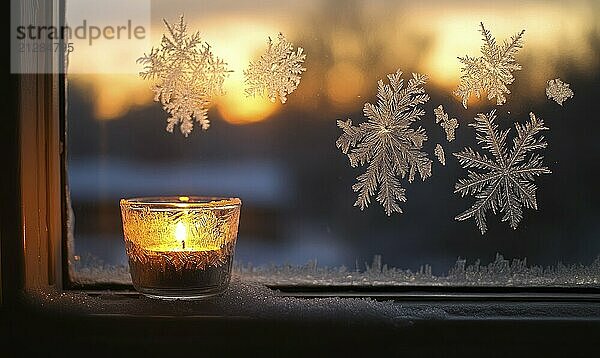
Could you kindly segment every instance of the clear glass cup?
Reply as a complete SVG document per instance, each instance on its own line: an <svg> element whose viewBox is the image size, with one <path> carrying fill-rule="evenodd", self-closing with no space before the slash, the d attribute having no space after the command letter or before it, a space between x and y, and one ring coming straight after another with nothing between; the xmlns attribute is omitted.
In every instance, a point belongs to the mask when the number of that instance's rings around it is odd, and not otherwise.
<svg viewBox="0 0 600 358"><path fill-rule="evenodd" d="M220 294L225 290L230 280L233 257L238 229L241 201L237 198L218 198L189 196L179 197L154 197L123 199L120 202L125 244L129 262L131 278L135 289L150 297L181 299L201 298Z"/></svg>

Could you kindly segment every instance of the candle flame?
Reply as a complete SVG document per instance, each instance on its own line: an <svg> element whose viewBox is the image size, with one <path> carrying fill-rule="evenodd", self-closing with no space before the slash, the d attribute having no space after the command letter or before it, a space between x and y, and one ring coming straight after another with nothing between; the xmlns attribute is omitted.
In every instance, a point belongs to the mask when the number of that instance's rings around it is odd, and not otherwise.
<svg viewBox="0 0 600 358"><path fill-rule="evenodd" d="M179 222L176 224L175 231L175 237L177 241L184 243L187 237L187 228L184 222Z"/></svg>

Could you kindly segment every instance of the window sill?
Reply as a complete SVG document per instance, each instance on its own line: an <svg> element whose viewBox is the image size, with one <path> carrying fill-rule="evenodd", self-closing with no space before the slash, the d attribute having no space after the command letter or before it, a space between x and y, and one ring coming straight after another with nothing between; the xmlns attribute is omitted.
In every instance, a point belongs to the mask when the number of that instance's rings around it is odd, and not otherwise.
<svg viewBox="0 0 600 358"><path fill-rule="evenodd" d="M153 353L178 351L203 352L211 351L244 352L272 349L276 352L301 349L307 350L355 353L360 351L390 353L410 352L433 353L443 351L464 354L468 352L517 350L536 354L563 352L566 357L593 347L600 332L600 304L591 297L582 300L553 298L524 301L520 299L493 300L477 297L451 301L434 297L400 297L362 294L349 297L299 298L271 290L265 286L234 280L225 295L202 301L166 301L150 299L133 292L30 291L23 297L23 306L2 315L3 329L15 348L40 352L48 347L69 347L99 350L129 349L140 346ZM35 336L36 345L26 344Z"/></svg>

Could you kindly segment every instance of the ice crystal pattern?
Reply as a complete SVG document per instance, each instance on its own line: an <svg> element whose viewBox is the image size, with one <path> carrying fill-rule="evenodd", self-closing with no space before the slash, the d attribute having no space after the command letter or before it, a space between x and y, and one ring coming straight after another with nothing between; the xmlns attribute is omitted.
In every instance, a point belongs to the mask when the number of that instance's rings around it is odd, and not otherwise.
<svg viewBox="0 0 600 358"><path fill-rule="evenodd" d="M399 69L397 73L388 74L389 84L385 84L382 79L378 83L377 104L365 103L363 111L368 120L354 127L350 118L346 121L338 120L338 126L344 131L336 142L336 146L348 157L352 167L368 165L365 173L358 176L357 180L352 189L359 194L354 205L363 210L370 204L371 197L377 193L376 199L384 208L388 216L394 212L403 213L399 203L406 201L405 190L401 185L400 180L406 178L411 183L418 172L423 181L431 175L431 161L421 149L427 138L426 132L422 127L414 128L410 126L426 113L420 106L430 100L423 87L427 80L427 76L413 73L405 88L402 73Z"/></svg>
<svg viewBox="0 0 600 358"><path fill-rule="evenodd" d="M234 271L249 281L257 281L268 285L327 286L405 286L423 285L428 286L470 286L474 287L505 286L521 287L526 286L552 286L567 287L571 286L588 287L600 287L600 256L588 264L575 263L568 265L559 262L555 265L547 266L530 265L526 258L505 259L499 252L493 261L486 264L480 259L467 261L463 258L458 258L454 265L448 269L434 270L431 264L423 264L415 271L386 264L380 255L375 255L371 264L359 265L357 261L356 268L319 266L315 260L301 266L283 265L279 266L271 265L257 266L236 264ZM438 276L432 273L439 270Z"/></svg>
<svg viewBox="0 0 600 358"><path fill-rule="evenodd" d="M495 214L499 212L503 213L502 221L508 221L511 228L516 229L523 216L523 207L537 210L535 177L552 172L543 165L543 156L534 152L547 147L547 143L542 135L537 136L541 131L548 130L544 125L543 120L530 113L530 120L524 125L515 123L516 135L513 141L513 146L509 151L506 147L506 141L510 130L499 131L495 122L496 117L495 110L487 114L478 114L471 126L475 127L477 143L492 154L492 159L469 148L454 154L463 168L469 169L467 177L459 180L455 186L455 193L474 196L476 200L472 207L457 216L456 220L462 221L470 218L474 218L478 227L483 235L487 230L486 213L489 209Z"/></svg>
<svg viewBox="0 0 600 358"><path fill-rule="evenodd" d="M546 94L548 98L553 100L557 103L562 106L564 101L565 101L569 98L572 98L574 94L570 87L569 83L565 83L558 78L557 79L549 80L547 83Z"/></svg>
<svg viewBox="0 0 600 358"><path fill-rule="evenodd" d="M436 121L436 123L439 123L445 120L448 120L448 115L444 112L443 105L439 105L438 107L434 109L434 113Z"/></svg>
<svg viewBox="0 0 600 358"><path fill-rule="evenodd" d="M458 120L455 118L449 119L449 115L445 113L442 105L440 105L434 110L434 114L436 119L436 123L439 123L444 130L446 134L446 139L450 142L455 139L455 130L459 127Z"/></svg>
<svg viewBox="0 0 600 358"><path fill-rule="evenodd" d="M215 211L208 209L189 209L185 211L155 210L150 210L146 207L141 208L122 200L122 215L124 238L127 255L131 264L140 263L155 265L164 269L166 264L179 269L192 267L202 269L209 266L216 267L225 264L233 252L237 235L237 225L239 218L239 209L224 209L217 215ZM210 247L216 249L183 252L179 251L163 250L161 245L168 244L173 240L173 229L174 223L185 223L189 228L186 235L188 240L204 247ZM154 245L162 248L159 250L151 249Z"/></svg>
<svg viewBox="0 0 600 358"><path fill-rule="evenodd" d="M490 31L486 29L482 23L480 23L484 43L481 48L481 57L473 57L467 56L458 58L462 65L460 83L454 94L462 98L462 104L466 109L469 97L473 94L480 99L482 92L487 92L487 98L491 100L496 97L496 105L503 105L506 101L506 96L510 91L507 86L514 82L513 71L521 70L521 65L516 62L515 56L519 50L523 47L523 38L524 30L516 34L499 46Z"/></svg>
<svg viewBox="0 0 600 358"><path fill-rule="evenodd" d="M196 120L204 131L209 128L210 124L207 114L209 106L214 96L223 94L223 83L228 74L227 65L223 60L213 55L210 45L202 41L199 32L189 34L183 15L178 22L172 25L163 19L168 32L162 36L161 45L157 48L152 48L151 52L138 59L138 63L144 66L139 75L144 79L151 80L154 94L154 101L162 103L163 109L169 114L166 130L171 133L176 125L180 125L180 132L187 137L191 132Z"/></svg>
<svg viewBox="0 0 600 358"><path fill-rule="evenodd" d="M278 42L274 44L270 37L268 40L268 46L266 51L256 62L250 62L248 69L244 71L246 87L245 91L247 96L267 96L271 102L275 102L278 98L284 104L287 100L287 95L291 94L298 86L301 79L301 75L306 69L302 65L306 57L302 48L300 47L294 50L293 44L288 41L283 34L279 33L278 38Z"/></svg>
<svg viewBox="0 0 600 358"><path fill-rule="evenodd" d="M445 154L443 147L439 144L436 144L436 146L434 150L434 153L439 162L444 166L446 165Z"/></svg>

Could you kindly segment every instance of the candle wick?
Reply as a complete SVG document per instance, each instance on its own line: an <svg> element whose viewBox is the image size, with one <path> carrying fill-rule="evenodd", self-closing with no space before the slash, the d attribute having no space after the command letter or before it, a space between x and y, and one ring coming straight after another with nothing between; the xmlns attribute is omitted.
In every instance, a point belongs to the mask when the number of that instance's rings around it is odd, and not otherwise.
<svg viewBox="0 0 600 358"><path fill-rule="evenodd" d="M182 249L185 249L185 240L182 240Z"/></svg>

